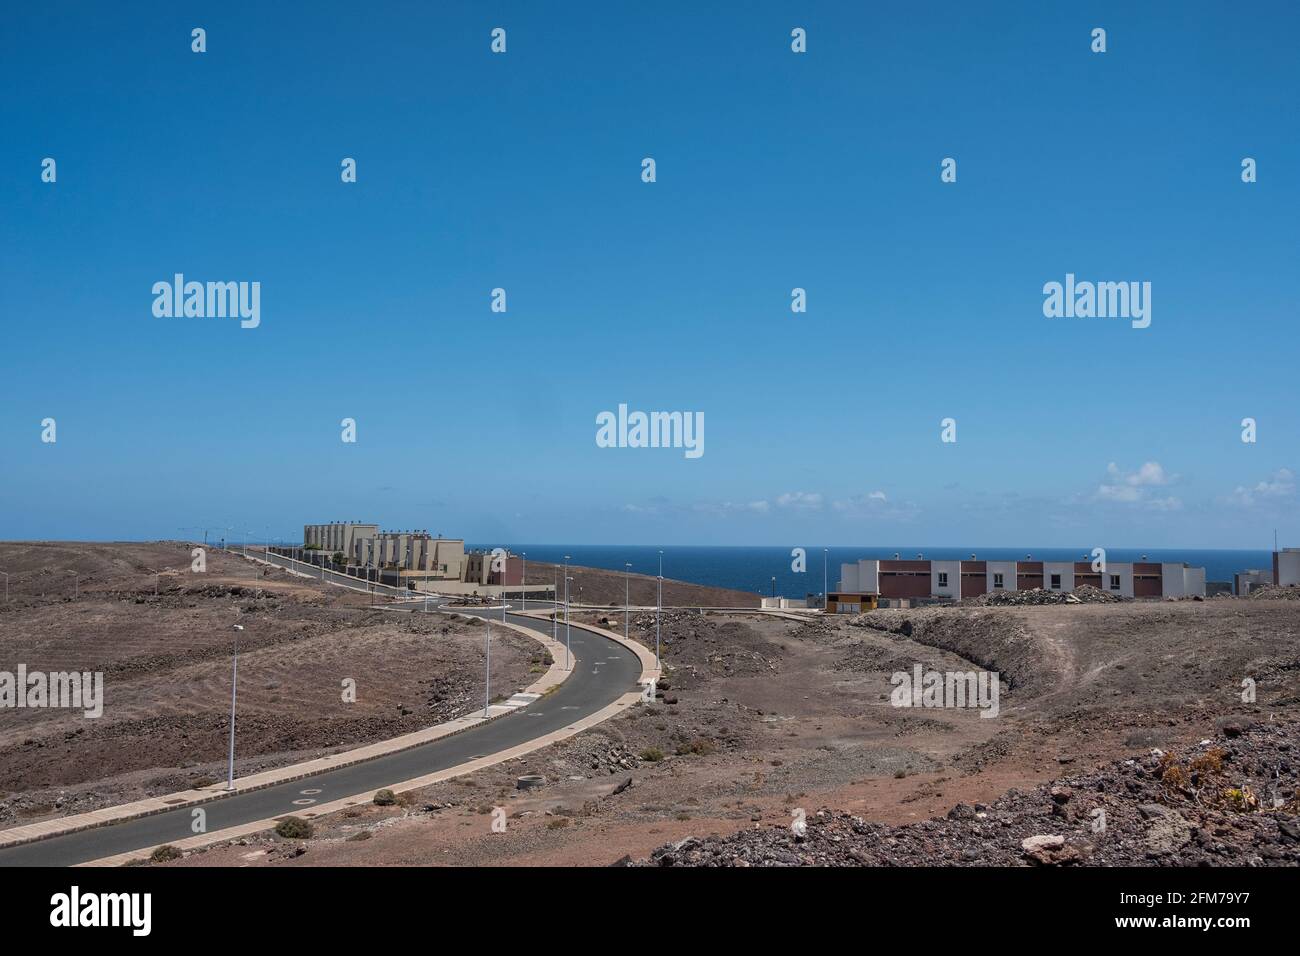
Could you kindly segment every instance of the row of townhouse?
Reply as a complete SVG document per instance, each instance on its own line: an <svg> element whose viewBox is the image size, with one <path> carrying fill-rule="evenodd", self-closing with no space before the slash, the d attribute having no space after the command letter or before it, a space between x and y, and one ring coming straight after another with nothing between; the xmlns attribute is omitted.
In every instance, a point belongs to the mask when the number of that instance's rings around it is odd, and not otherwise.
<svg viewBox="0 0 1300 956"><path fill-rule="evenodd" d="M1092 562L959 560L886 560L864 559L841 565L840 595L874 596L880 599L941 599L960 600L999 590L1018 591L1040 588L1067 592L1086 584L1124 598L1179 598L1205 595L1205 568L1193 568L1184 563L1154 562L1109 562L1100 570L1094 570Z"/></svg>
<svg viewBox="0 0 1300 956"><path fill-rule="evenodd" d="M523 585L523 569L520 557L506 552L466 551L464 540L434 536L425 531L380 531L378 525L358 522L333 522L304 526L304 549L318 553L322 557L314 563L328 562L334 554L342 554L348 567L365 571L392 570L396 579L445 582L458 581L473 585L501 587Z"/></svg>

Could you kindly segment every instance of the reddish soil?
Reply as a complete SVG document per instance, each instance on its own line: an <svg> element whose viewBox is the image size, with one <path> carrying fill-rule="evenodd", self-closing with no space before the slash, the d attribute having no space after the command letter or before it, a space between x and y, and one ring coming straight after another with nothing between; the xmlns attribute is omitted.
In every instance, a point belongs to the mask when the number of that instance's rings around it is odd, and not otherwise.
<svg viewBox="0 0 1300 956"><path fill-rule="evenodd" d="M312 840L253 839L188 855L175 865L596 864L648 857L655 848L686 838L778 827L788 831L794 810L830 807L881 825L914 823L1071 774L1083 774L1156 747L1182 754L1230 720L1264 721L1295 714L1300 697L1300 601L1223 601L1102 604L1012 608L936 608L803 623L755 613L669 613L662 626L666 703L639 707L580 736L518 760L411 794L401 806L357 808L319 821ZM913 709L890 706L891 675L917 665L942 671L997 670L1002 676L999 717L981 718L977 709ZM638 615L632 635L654 647L654 614ZM526 772L547 776L541 788L517 791L513 781ZM490 830L494 806L508 814L506 834ZM1255 680L1257 702L1242 702L1242 681ZM621 631L622 616L588 613L590 619L606 617Z"/></svg>

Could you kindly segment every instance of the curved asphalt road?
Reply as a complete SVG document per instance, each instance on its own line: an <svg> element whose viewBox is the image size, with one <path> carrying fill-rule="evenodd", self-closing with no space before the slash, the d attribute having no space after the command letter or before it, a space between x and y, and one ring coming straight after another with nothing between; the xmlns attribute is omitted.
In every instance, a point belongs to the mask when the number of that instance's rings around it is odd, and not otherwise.
<svg viewBox="0 0 1300 956"><path fill-rule="evenodd" d="M322 804L445 769L474 758L507 749L559 729L606 706L636 687L642 670L636 654L609 638L575 628L572 632L573 673L555 691L525 707L467 731L394 754L236 796L205 802L208 832L311 809L294 805L294 800L311 799ZM180 809L7 848L0 850L0 866L65 866L191 837L191 805ZM508 621L550 635L550 623L509 614ZM484 617L491 613L466 609L462 612ZM564 642L564 627L561 621L559 639ZM320 791L307 796L301 792L308 789ZM499 622L500 610L492 616Z"/></svg>

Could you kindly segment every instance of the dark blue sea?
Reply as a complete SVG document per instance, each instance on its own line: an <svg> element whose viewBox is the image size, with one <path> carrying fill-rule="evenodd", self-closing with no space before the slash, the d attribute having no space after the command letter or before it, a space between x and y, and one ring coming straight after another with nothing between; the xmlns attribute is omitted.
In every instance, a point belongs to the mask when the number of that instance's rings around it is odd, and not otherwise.
<svg viewBox="0 0 1300 956"><path fill-rule="evenodd" d="M821 547L806 546L807 566L805 573L793 573L791 548L736 546L664 546L663 550L663 576L698 584L768 594L773 592L784 597L798 598L823 592L823 552ZM865 558L890 559L897 553L904 559L923 558L941 560L969 559L973 553L981 560L1039 560L1054 561L1091 560L1091 548L994 548L830 547L827 574L831 591L837 587L840 564ZM634 573L654 575L658 572L659 548L654 546L536 545L494 543L472 547L506 547L513 553L527 552L527 559L560 564L568 554L571 564L620 571L630 561ZM1207 568L1207 581L1231 582L1234 573L1250 568L1271 569L1270 550L1139 550L1115 548L1107 551L1108 562L1141 561L1182 562Z"/></svg>

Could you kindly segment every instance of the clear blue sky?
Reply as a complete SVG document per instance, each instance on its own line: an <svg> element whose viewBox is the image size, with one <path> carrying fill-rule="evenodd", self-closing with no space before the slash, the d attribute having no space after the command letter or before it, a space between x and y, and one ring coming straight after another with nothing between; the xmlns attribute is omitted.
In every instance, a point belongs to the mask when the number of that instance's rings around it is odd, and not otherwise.
<svg viewBox="0 0 1300 956"><path fill-rule="evenodd" d="M788 3L685 3L65 4L8 7L0 40L0 318L0 538L148 538L226 524L290 535L309 520L364 519L480 540L584 543L1054 545L1255 547L1300 539L1296 491L1300 462L1300 226L1300 14L1291 3ZM1134 331L1125 320L1044 318L1042 286L1070 272L1082 279L1152 282L1152 327ZM260 281L261 328L221 319L154 318L150 287L180 271L190 279ZM623 402L635 409L705 412L705 452L597 448L595 416ZM507 29L508 53L490 54L489 30ZM940 419L958 420L958 443L940 443ZM507 288L509 312L491 313L489 291ZM359 182L340 183L341 158L356 158ZM940 183L942 158L958 159L958 183ZM1258 443L1239 441L1244 416L1259 420ZM808 313L790 313L793 287L808 289ZM808 54L790 52L793 27L808 30ZM357 444L340 442L342 418L358 420ZM207 29L208 53L189 51L194 26ZM1240 182L1244 156L1258 160L1258 183ZM1106 54L1089 52L1095 26L1108 30ZM57 444L39 441L44 417L57 419ZM57 159L57 184L40 182L45 156ZM640 182L644 156L656 158L658 182Z"/></svg>

